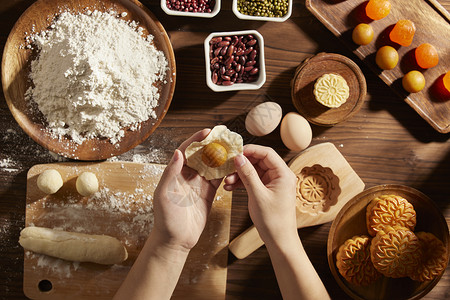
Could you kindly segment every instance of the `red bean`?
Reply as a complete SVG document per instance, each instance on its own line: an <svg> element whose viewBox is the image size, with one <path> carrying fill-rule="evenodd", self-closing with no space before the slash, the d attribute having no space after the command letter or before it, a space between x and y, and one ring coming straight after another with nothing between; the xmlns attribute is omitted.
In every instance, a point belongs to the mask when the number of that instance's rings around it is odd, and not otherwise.
<svg viewBox="0 0 450 300"><path fill-rule="evenodd" d="M211 13L215 6L215 0L166 0L166 4L167 8L171 10L200 13ZM213 44L217 42L216 40L212 40L209 42ZM222 41L222 37L217 37L220 38Z"/></svg>
<svg viewBox="0 0 450 300"><path fill-rule="evenodd" d="M259 64L258 55L259 49L257 39L251 35L247 35L243 36L235 36L215 37L210 40L210 64L212 72L212 79L215 84L222 85L231 85L235 83L243 83L257 80L259 76ZM199 1L197 0L184 0L187 1ZM177 0L168 0L171 1L179 1Z"/></svg>

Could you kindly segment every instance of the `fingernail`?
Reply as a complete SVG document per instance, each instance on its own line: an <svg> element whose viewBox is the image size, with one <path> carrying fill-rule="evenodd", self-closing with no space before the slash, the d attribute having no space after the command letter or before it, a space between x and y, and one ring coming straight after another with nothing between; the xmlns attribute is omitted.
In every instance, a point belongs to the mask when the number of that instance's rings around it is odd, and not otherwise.
<svg viewBox="0 0 450 300"><path fill-rule="evenodd" d="M241 167L246 164L246 161L243 155L237 155L235 158L235 164L237 167Z"/></svg>
<svg viewBox="0 0 450 300"><path fill-rule="evenodd" d="M172 159L174 160L172 161L178 161L181 157L181 150L180 152L177 148L175 151Z"/></svg>

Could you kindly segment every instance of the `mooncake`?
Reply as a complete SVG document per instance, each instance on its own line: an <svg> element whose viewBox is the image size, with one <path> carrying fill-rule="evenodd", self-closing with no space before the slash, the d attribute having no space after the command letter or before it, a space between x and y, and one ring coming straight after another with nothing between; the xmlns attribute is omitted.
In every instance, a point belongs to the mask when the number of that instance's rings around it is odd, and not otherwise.
<svg viewBox="0 0 450 300"><path fill-rule="evenodd" d="M443 273L446 268L448 261L448 254L445 246L442 241L435 236L431 233L425 232L417 232L416 235L420 242L423 254L421 263L417 269L410 276L413 280L420 281L430 281L439 276Z"/></svg>
<svg viewBox="0 0 450 300"><path fill-rule="evenodd" d="M367 229L370 235L374 236L386 226L399 226L406 227L413 232L416 224L416 213L412 204L402 197L395 195L383 195L373 199L366 208L366 219Z"/></svg>
<svg viewBox="0 0 450 300"><path fill-rule="evenodd" d="M358 285L367 285L376 281L381 275L373 266L370 256L370 237L363 235L359 236L355 236L352 238L345 241L343 245L341 245L336 256L336 265L341 275L349 282Z"/></svg>
<svg viewBox="0 0 450 300"><path fill-rule="evenodd" d="M313 93L315 97L316 101L327 107L331 108L335 108L339 107L346 102L349 97L349 87L345 79L341 75L329 73L330 74L325 74L318 78L314 85Z"/></svg>
<svg viewBox="0 0 450 300"><path fill-rule="evenodd" d="M387 277L391 277L396 278L409 276L414 273L420 264L422 256L422 249L421 244L417 236L410 230L404 227L398 226L393 227L387 226L380 230L372 240L370 248L372 262L374 266L379 272Z"/></svg>

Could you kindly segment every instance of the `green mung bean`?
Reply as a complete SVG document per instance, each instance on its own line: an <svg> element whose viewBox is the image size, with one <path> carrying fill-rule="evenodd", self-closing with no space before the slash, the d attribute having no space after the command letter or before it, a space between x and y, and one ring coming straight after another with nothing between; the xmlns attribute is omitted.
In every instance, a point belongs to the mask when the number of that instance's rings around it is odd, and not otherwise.
<svg viewBox="0 0 450 300"><path fill-rule="evenodd" d="M288 6L288 0L238 0L237 6L240 13L247 15L255 16L274 17L282 17L287 14Z"/></svg>

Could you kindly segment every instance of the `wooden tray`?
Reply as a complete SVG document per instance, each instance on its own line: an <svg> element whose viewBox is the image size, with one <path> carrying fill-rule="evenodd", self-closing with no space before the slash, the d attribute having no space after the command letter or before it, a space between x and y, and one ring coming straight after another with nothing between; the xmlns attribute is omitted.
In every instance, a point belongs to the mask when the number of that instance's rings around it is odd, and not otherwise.
<svg viewBox="0 0 450 300"><path fill-rule="evenodd" d="M121 265L104 266L91 263L74 263L25 251L24 262L24 294L31 299L111 299L125 278L151 230L153 219L150 210L153 192L165 167L161 165L120 162L104 162L100 163L60 163L34 166L29 170L27 178L26 219L26 226L32 225L93 234L106 234L118 238L126 246L130 257ZM207 225L199 242L190 253L172 299L225 299L228 249L231 207L231 194L220 188L216 196ZM44 170L50 168L57 169L63 177L64 185L56 194L47 196L38 189L36 183L38 175ZM76 178L82 171L90 171L96 173L100 184L100 192L98 197L90 198L80 196L76 191L75 184Z"/></svg>
<svg viewBox="0 0 450 300"><path fill-rule="evenodd" d="M342 289L350 296L354 299L374 300L401 299L419 299L429 292L439 282L440 276L429 282L422 282L414 281L408 278L391 278L383 277L371 285L365 286L359 286L349 283L340 275L336 266L336 255L339 248L346 240L356 235L369 235L367 231L365 214L368 203L373 199L378 196L386 194L394 194L405 198L413 205L417 215L417 224L415 230L416 232L420 231L431 232L445 244L449 252L449 230L445 219L439 209L432 200L422 193L410 187L399 185L379 185L366 190L353 197L342 209L336 217L331 227L328 239L327 250L328 260L331 271L336 280Z"/></svg>
<svg viewBox="0 0 450 300"><path fill-rule="evenodd" d="M306 0L306 7L334 34L377 74L389 86L401 97L423 118L434 128L439 132L444 133L450 132L450 101L443 101L436 98L433 94L433 90L438 78L450 70L450 14L434 0L390 0L392 7L390 14L381 20L371 22L365 15L366 0ZM410 19L416 24L416 31L412 45L408 47L397 47L400 59L398 66L392 70L381 71L375 63L375 53L382 45L396 45L389 41L389 32L399 19ZM435 46L439 53L439 63L436 67L423 71L427 84L421 92L413 94L409 94L402 88L401 81L402 76L413 69L419 69L414 60L414 51L416 47L426 42ZM372 26L375 34L374 41L367 46L359 46L353 43L351 35L353 29L358 23L368 23Z"/></svg>
<svg viewBox="0 0 450 300"><path fill-rule="evenodd" d="M49 150L69 158L84 160L100 160L121 154L131 149L147 139L154 130L159 126L168 110L174 93L176 75L175 58L171 43L162 25L147 8L137 0L113 0L109 1L95 0L38 0L29 7L18 20L9 35L4 50L2 64L2 84L7 104L13 116L25 132L35 141ZM60 139L53 137L46 129L45 117L25 99L25 93L31 84L29 77L31 59L38 54L26 47L26 37L33 31L39 32L48 28L60 12L67 10L73 12L85 12L89 10L126 12L127 16L121 19L137 21L142 28L145 35L151 33L154 37L153 42L156 48L163 51L168 62L168 68L166 72L166 83L156 83L160 93L159 105L155 109L157 117L140 123L139 129L133 131L123 127L125 134L121 141L115 144L104 138L98 138L86 140L80 145L65 136Z"/></svg>
<svg viewBox="0 0 450 300"><path fill-rule="evenodd" d="M292 101L297 110L310 122L317 125L328 126L332 126L348 119L358 112L364 102L366 94L366 82L363 74L358 65L348 58L339 54L327 53L320 53L307 59L299 65L296 71L295 76L292 82L291 93ZM341 75L346 81L349 87L350 91L349 97L346 102L337 108L329 108L317 102L313 93L315 83L318 78L326 73L333 73Z"/></svg>

